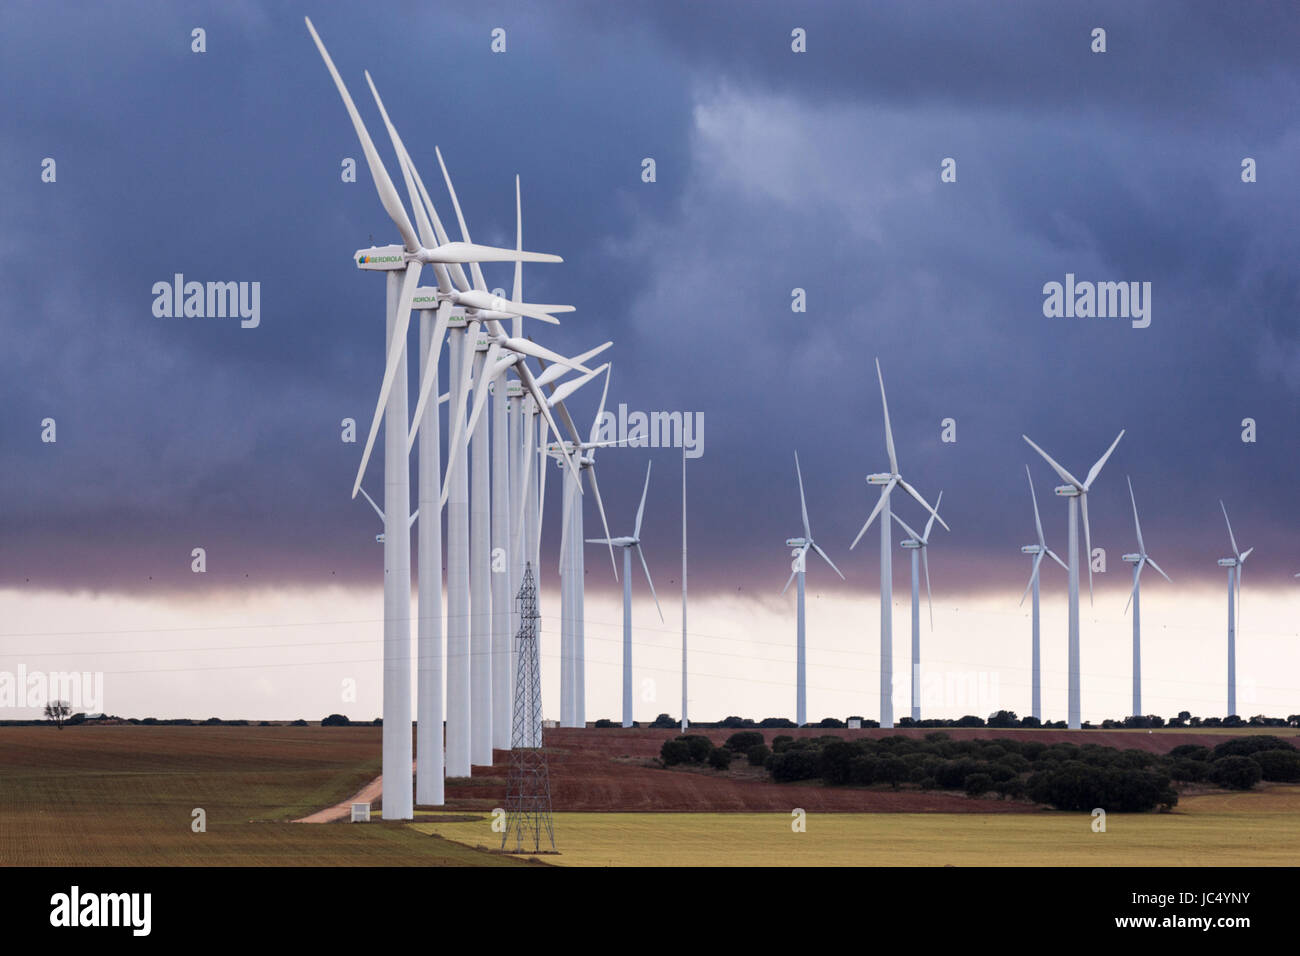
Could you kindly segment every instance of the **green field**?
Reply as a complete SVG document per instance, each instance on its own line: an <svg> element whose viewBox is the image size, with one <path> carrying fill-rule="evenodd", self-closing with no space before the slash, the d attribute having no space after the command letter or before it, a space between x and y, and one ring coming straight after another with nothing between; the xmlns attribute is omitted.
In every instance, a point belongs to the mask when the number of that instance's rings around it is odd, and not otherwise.
<svg viewBox="0 0 1300 956"><path fill-rule="evenodd" d="M554 821L558 855L543 857L548 864L581 866L1172 866L1293 865L1300 856L1300 786L1275 785L1259 792L1216 794L1185 798L1173 814L1110 814L1105 834L1092 832L1090 815L1053 812L1017 814L809 814L804 833L793 832L788 814L600 813L556 813ZM500 835L491 833L489 817L473 823L415 823L413 828L471 845L500 846Z"/></svg>
<svg viewBox="0 0 1300 956"><path fill-rule="evenodd" d="M0 865L207 865L518 865L513 858L490 855L395 824L296 824L285 822L348 797L379 772L380 728L260 727L179 727L106 726L102 727L0 727ZM207 833L191 832L192 809L207 811Z"/></svg>

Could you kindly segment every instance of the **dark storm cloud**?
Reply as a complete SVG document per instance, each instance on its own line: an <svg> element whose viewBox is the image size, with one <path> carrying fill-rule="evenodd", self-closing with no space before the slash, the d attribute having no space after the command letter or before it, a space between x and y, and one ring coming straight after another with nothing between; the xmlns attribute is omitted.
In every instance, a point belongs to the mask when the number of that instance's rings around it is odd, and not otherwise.
<svg viewBox="0 0 1300 956"><path fill-rule="evenodd" d="M370 69L446 220L453 218L431 152L441 145L478 241L513 241L512 175L522 174L526 246L565 255L565 265L525 269L526 297L578 306L562 329L533 332L564 351L615 339L612 405L704 412L706 455L690 466L692 580L721 590L776 588L785 579L782 539L799 531L792 451L800 449L816 534L859 589L875 567L874 531L852 558L843 553L873 503L862 476L886 465L873 357L882 358L903 469L931 497L941 488L953 533L934 554L950 586L1006 586L1032 533L1023 466L1030 462L1051 540L1065 546L1054 477L1018 437L1026 431L1075 473L1084 472L1122 426L1130 429L1094 493L1094 533L1113 565L1133 544L1124 475L1132 473L1149 545L1172 575L1209 574L1227 544L1216 498L1227 499L1239 538L1260 546L1258 581L1293 571L1297 350L1296 44L1300 20L1288 5L999 5L823 4L794 12L774 4L391 6L380 20L344 5L312 13L374 135L381 131L360 71ZM356 185L340 183L339 160L361 153L296 8L250 5L48 15L46 7L6 7L0 61L4 90L0 319L6 344L0 390L1 579L70 588L190 587L189 549L202 545L223 583L378 579L375 515L347 496L359 449L338 442L340 418L368 424L380 373L382 281L350 269L353 248L394 238L363 164ZM1082 279L1152 281L1153 325L1043 318L1041 286L1070 272ZM152 317L150 286L178 272L197 280L260 280L263 323ZM679 459L656 451L646 545L659 583L677 581ZM632 520L647 452L608 451L600 456L602 491L614 534ZM789 53L789 29L809 29L809 54ZM1091 27L1107 28L1109 53L1088 53ZM1244 416L1260 420L1259 444L1237 440ZM938 184L943 156L958 159L958 184ZM489 30L507 27L509 53L490 54ZM58 159L58 184L39 183L41 157ZM39 443L39 421L58 419L58 445ZM939 420L958 419L957 445L939 443ZM809 313L790 313L790 289L808 289ZM1245 155L1260 161L1259 183L1239 182ZM640 183L641 157L656 157L659 182ZM188 51L193 26L208 30L208 53ZM584 396L574 417L589 424L595 396ZM488 283L509 287L509 269L496 268ZM591 554L590 581L609 577Z"/></svg>

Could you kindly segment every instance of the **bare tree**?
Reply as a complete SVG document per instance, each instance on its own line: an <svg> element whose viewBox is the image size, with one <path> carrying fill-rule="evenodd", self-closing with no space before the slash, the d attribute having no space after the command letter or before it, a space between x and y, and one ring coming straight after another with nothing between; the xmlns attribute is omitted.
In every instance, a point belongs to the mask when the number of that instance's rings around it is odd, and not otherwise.
<svg viewBox="0 0 1300 956"><path fill-rule="evenodd" d="M61 730L64 723L67 718L71 713L71 705L65 701L52 701L45 704L44 713L45 718L55 722L57 728Z"/></svg>

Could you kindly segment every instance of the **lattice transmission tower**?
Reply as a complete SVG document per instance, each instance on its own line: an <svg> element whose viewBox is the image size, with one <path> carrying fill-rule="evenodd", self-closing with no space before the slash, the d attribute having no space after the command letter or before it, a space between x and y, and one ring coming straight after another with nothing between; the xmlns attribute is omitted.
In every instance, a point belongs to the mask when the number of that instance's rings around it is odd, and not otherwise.
<svg viewBox="0 0 1300 956"><path fill-rule="evenodd" d="M547 852L542 845L549 842L549 852L555 851L547 759L542 744L541 682L537 625L537 595L530 561L526 565L518 597L520 625L517 636L517 660L513 712L511 762L507 785L506 804L506 827L503 835L502 850L510 853Z"/></svg>

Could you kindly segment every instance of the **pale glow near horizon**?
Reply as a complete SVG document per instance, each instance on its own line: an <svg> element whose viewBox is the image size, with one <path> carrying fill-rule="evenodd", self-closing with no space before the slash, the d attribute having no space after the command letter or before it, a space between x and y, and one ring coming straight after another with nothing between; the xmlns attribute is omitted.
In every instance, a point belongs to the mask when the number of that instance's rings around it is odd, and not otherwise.
<svg viewBox="0 0 1300 956"><path fill-rule="evenodd" d="M334 587L168 598L0 590L0 671L103 671L105 712L126 716L317 720L334 711L365 721L381 714L382 593L371 587ZM794 589L785 595L694 595L689 609L690 716L696 720L794 715ZM986 716L997 708L1029 713L1030 615L1011 593L947 599L937 593L933 632L922 604L922 717ZM1159 582L1143 592L1143 711L1169 717L1185 709L1199 716L1222 716L1226 707L1226 595L1205 588L1185 589ZM807 599L808 717L878 716L879 608L875 594L818 596L811 580ZM1286 716L1300 711L1300 642L1294 616L1296 594L1262 589L1246 595L1238 643L1238 709L1242 715ZM1123 611L1127 590L1106 588L1093 608L1081 602L1083 719L1125 716L1130 710L1131 622ZM681 600L672 590L661 595L665 621L660 623L648 594L634 582L634 684L636 720L649 721L662 711L680 717ZM622 595L587 593L587 719L617 718L621 712ZM1044 595L1042 614L1044 718L1064 719L1066 688L1065 599L1055 591ZM558 594L544 583L542 608L543 698L546 717L558 715ZM910 598L900 579L894 604L895 718L909 714ZM39 716L24 708L0 708L1 718ZM346 680L355 681L355 700L343 699Z"/></svg>

